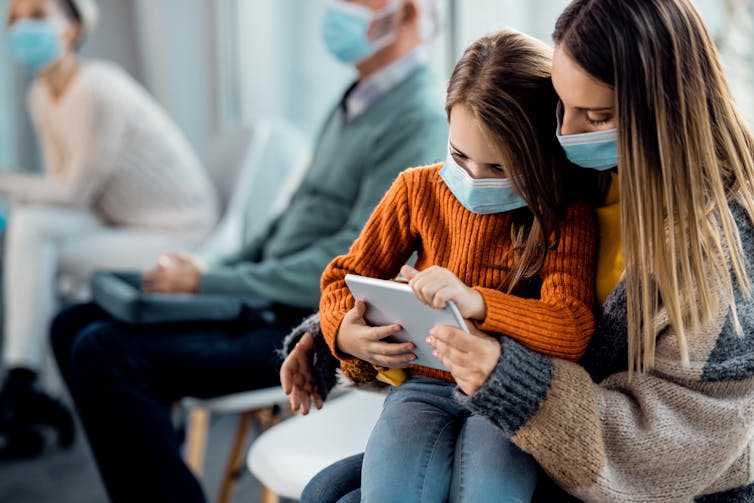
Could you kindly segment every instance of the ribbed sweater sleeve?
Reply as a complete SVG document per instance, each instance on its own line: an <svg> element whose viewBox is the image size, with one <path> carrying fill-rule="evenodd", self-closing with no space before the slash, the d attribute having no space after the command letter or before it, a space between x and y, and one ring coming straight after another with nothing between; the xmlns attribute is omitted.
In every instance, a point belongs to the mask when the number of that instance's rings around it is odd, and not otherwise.
<svg viewBox="0 0 754 503"><path fill-rule="evenodd" d="M542 281L539 299L526 299L488 288L477 288L483 295L487 309L487 316L478 326L482 331L502 333L543 354L576 361L583 355L595 327L593 308L594 299L596 227L593 211L586 205L576 205L568 208L556 248L549 250L540 274Z"/></svg>
<svg viewBox="0 0 754 503"><path fill-rule="evenodd" d="M348 273L377 278L391 278L397 275L401 267L410 257L416 246L416 237L412 231L405 173L401 173L395 181L380 203L376 207L359 236L353 244L347 254L336 257L324 271L321 282L322 295L320 305L320 317L323 335L333 353L342 358L348 358L337 350L336 336L344 315L354 306L354 300L345 282L345 277Z"/></svg>

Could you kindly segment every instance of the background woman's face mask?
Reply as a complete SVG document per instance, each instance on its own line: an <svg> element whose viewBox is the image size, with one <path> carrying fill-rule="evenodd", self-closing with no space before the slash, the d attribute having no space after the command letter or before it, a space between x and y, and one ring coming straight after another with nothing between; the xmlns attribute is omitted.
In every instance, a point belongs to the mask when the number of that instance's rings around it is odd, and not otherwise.
<svg viewBox="0 0 754 503"><path fill-rule="evenodd" d="M322 30L325 45L335 58L346 64L355 64L367 59L379 50L392 42L396 36L394 25L385 21L396 13L404 5L404 0L391 0L382 10L374 11L365 7L341 0L336 0L329 5L325 14ZM368 34L369 28L373 23L377 26L387 26L376 38L370 39Z"/></svg>
<svg viewBox="0 0 754 503"><path fill-rule="evenodd" d="M62 56L63 50L60 38L61 28L58 23L51 20L18 19L9 29L7 42L10 55L16 62L35 71L43 70L50 67Z"/></svg>

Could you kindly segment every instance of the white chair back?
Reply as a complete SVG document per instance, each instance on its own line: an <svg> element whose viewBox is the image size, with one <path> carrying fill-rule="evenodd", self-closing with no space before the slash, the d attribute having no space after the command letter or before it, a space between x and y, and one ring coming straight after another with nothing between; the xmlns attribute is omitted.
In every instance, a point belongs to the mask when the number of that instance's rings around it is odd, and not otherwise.
<svg viewBox="0 0 754 503"><path fill-rule="evenodd" d="M228 131L219 136L210 148L206 161L207 168L218 189L223 210L220 222L196 252L202 259L211 260L237 251L255 235L261 232L283 207L280 198L289 197L291 192L291 180L298 180L308 163L308 146L299 132L291 126L279 121L260 121L251 126Z"/></svg>

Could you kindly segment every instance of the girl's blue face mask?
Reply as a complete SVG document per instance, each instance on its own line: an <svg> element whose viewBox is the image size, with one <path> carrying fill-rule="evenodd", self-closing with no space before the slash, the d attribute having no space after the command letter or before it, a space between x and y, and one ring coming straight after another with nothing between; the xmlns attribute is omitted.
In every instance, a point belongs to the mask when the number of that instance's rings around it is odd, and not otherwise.
<svg viewBox="0 0 754 503"><path fill-rule="evenodd" d="M468 210L477 214L490 214L507 212L524 207L526 203L513 186L512 182L507 178L493 178L475 179L470 176L467 171L457 164L449 149L446 162L439 172L440 176L458 201Z"/></svg>
<svg viewBox="0 0 754 503"><path fill-rule="evenodd" d="M53 65L63 53L60 37L60 26L53 21L45 20L19 19L9 29L7 42L10 55L15 61L35 71L43 70Z"/></svg>
<svg viewBox="0 0 754 503"><path fill-rule="evenodd" d="M391 28L373 40L369 39L368 33L369 27L373 20L378 21L394 14L403 6L403 0L391 1L386 7L376 12L368 8L341 0L337 0L328 5L324 18L322 30L325 45L335 58L344 63L349 64L358 63L368 58L395 39L395 30Z"/></svg>
<svg viewBox="0 0 754 503"><path fill-rule="evenodd" d="M604 171L617 166L618 159L617 144L617 129L568 135L560 135L561 127L562 106L559 103L557 113L557 128L556 135L569 160L580 167Z"/></svg>

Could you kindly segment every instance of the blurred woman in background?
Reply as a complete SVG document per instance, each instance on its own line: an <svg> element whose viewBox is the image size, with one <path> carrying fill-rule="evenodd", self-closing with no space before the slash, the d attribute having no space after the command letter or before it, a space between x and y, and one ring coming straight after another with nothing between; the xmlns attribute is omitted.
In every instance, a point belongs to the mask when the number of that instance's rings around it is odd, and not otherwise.
<svg viewBox="0 0 754 503"><path fill-rule="evenodd" d="M152 97L124 71L112 63L84 60L75 52L96 22L98 10L94 0L12 0L9 7L7 41L11 58L36 74L28 95L29 112L43 152L44 174L0 172L0 193L11 201L4 260L5 323L3 361L7 372L0 395L0 431L5 437L5 456L34 455L44 447L43 428L53 426L62 446L71 443L73 430L70 413L35 384L45 356L45 338L49 322L56 309L58 277L64 274L85 281L93 269L141 269L151 264L166 250L191 248L205 236L217 219L216 196L210 180L183 134Z"/></svg>

